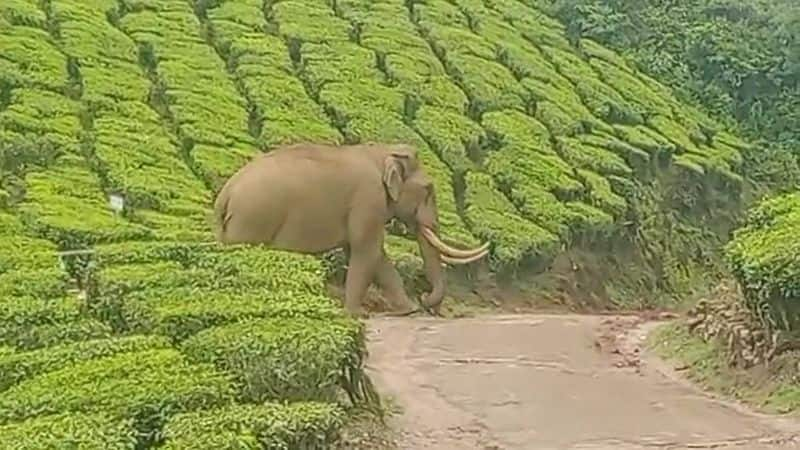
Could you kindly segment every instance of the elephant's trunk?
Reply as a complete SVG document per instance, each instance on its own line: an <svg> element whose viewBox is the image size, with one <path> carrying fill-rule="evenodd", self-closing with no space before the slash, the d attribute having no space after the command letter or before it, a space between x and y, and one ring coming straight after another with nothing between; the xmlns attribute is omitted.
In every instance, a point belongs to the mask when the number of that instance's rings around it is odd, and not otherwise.
<svg viewBox="0 0 800 450"><path fill-rule="evenodd" d="M476 261L486 256L489 252L489 242L477 248L468 250L456 249L443 242L432 228L425 226L421 226L417 235L417 239L423 259L426 275L432 286L432 290L423 303L428 308L437 308L443 300L445 287L444 271L442 263L463 265Z"/></svg>

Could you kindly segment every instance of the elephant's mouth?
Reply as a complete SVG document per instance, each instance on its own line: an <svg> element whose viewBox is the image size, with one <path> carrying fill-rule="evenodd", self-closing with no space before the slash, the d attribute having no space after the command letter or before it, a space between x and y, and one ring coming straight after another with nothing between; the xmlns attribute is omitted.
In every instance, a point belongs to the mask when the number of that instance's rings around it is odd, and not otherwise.
<svg viewBox="0 0 800 450"><path fill-rule="evenodd" d="M477 248L473 249L465 250L453 248L442 241L433 230L426 226L422 226L421 229L422 234L428 242L440 252L440 258L445 264L457 265L468 264L478 260L486 256L489 252L490 243L488 242Z"/></svg>

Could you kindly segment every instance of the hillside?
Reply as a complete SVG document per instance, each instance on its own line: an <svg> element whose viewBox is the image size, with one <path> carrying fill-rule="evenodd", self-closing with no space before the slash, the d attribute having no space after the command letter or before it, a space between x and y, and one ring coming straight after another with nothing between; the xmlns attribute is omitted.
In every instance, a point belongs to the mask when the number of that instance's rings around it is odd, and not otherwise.
<svg viewBox="0 0 800 450"><path fill-rule="evenodd" d="M533 0L533 4L543 7L565 22L570 36L589 38L620 52L642 70L674 89L679 98L702 105L718 119L739 127L746 137L767 144L755 156L749 172L751 178L773 188L794 189L800 181L796 160L800 147L800 4L792 0L688 0L679 3L647 0L636 2L601 0Z"/></svg>
<svg viewBox="0 0 800 450"><path fill-rule="evenodd" d="M363 377L364 335L362 324L345 317L324 284L340 269L331 259L213 245L208 216L216 188L247 159L278 144L306 140L324 142L405 141L416 145L436 183L443 237L453 244L472 247L484 239L493 241L489 266L499 282L518 274L543 294L564 295L591 307L642 306L655 294L689 287L706 276L690 269L712 265L718 243L726 238L747 185L740 164L749 146L695 109L682 105L667 88L633 69L612 52L587 39L572 47L562 25L523 3L509 0L408 3L397 0L374 2L129 0L12 0L0 4L0 106L0 356L0 444L31 436L31 449L78 435L94 448L143 448L163 441L168 448L187 448L201 441L215 447L239 439L256 449L258 437L325 447L345 421L343 393L355 402L371 398L370 383ZM389 249L411 280L420 266L413 243L395 231ZM124 210L117 214L108 204L112 193L124 196ZM59 250L93 250L59 259ZM86 295L75 296L75 282Z"/></svg>

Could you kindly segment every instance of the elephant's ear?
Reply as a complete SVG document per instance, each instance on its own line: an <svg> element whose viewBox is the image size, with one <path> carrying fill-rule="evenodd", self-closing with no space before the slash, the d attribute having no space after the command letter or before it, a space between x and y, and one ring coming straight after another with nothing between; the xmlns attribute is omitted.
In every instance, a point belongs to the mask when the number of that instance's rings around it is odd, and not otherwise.
<svg viewBox="0 0 800 450"><path fill-rule="evenodd" d="M402 158L404 155L393 155L385 158L384 163L383 174L382 181L391 199L396 202L399 198L403 182L403 167L398 158Z"/></svg>

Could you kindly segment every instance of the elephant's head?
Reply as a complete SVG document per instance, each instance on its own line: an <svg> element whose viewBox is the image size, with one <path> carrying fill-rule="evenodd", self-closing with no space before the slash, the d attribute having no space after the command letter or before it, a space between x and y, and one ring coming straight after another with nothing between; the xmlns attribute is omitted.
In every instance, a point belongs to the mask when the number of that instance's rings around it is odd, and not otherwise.
<svg viewBox="0 0 800 450"><path fill-rule="evenodd" d="M488 254L489 242L476 249L462 250L451 247L442 241L438 236L439 229L435 187L432 179L420 165L416 149L409 145L396 144L387 147L387 152L383 153L383 185L386 192L392 215L414 230L424 263L425 273L433 289L423 302L428 307L437 308L443 299L445 282L442 267L443 263L456 264L466 264L482 258Z"/></svg>

